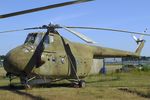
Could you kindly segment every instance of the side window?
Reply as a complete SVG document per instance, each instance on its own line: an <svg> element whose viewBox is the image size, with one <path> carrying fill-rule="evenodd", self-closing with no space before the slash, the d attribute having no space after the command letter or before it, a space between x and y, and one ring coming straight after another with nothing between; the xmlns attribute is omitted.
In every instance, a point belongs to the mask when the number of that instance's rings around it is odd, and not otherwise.
<svg viewBox="0 0 150 100"><path fill-rule="evenodd" d="M38 34L36 38L35 43L36 44L38 45L42 39L42 34Z"/></svg>
<svg viewBox="0 0 150 100"><path fill-rule="evenodd" d="M28 35L26 39L25 43L32 43L32 45L35 41L37 34L32 33L28 34Z"/></svg>
<svg viewBox="0 0 150 100"><path fill-rule="evenodd" d="M48 34L45 38L44 43L49 44L49 37Z"/></svg>
<svg viewBox="0 0 150 100"><path fill-rule="evenodd" d="M54 36L52 35L47 35L45 38L44 42L44 46L46 49L49 45L50 44L54 42Z"/></svg>
<svg viewBox="0 0 150 100"><path fill-rule="evenodd" d="M53 35L49 35L50 43L53 43L54 41L54 36Z"/></svg>
<svg viewBox="0 0 150 100"><path fill-rule="evenodd" d="M44 43L44 47L47 48L49 44L49 37L48 34L45 38Z"/></svg>

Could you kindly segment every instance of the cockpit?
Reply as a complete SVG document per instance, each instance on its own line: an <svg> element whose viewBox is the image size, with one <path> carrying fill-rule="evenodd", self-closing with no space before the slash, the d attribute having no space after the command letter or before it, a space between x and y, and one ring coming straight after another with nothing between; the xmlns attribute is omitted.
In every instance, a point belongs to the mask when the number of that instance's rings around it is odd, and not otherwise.
<svg viewBox="0 0 150 100"><path fill-rule="evenodd" d="M41 41L43 37L44 34L40 33L29 33L26 39L24 44L33 44L38 45ZM44 44L45 46L53 42L54 42L53 36L51 35L46 35L45 39L44 40Z"/></svg>

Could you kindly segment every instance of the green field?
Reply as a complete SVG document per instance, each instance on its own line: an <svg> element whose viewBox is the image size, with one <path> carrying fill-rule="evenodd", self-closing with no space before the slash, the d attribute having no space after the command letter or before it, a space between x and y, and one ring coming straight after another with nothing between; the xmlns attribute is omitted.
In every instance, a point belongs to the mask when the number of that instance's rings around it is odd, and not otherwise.
<svg viewBox="0 0 150 100"><path fill-rule="evenodd" d="M149 75L150 77L150 72L143 72L135 71L128 73L110 73L104 76L105 75L90 76L85 79L87 83L86 84L86 88L71 88L67 81L63 81L58 83L55 83L50 85L37 87L33 87L30 91L25 89L21 86L19 86L12 88L9 87L9 80L5 78L4 77L5 73L1 67L0 72L0 100L48 100L149 100L150 98L150 80ZM13 81L16 82L17 80Z"/></svg>

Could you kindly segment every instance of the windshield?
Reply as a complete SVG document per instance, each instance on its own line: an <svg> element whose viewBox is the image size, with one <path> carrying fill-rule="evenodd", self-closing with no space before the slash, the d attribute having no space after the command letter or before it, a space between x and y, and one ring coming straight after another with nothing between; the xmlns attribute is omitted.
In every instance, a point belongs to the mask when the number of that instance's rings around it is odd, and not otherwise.
<svg viewBox="0 0 150 100"><path fill-rule="evenodd" d="M42 35L40 34L30 33L27 37L25 43L36 44L38 45L40 42L42 38Z"/></svg>
<svg viewBox="0 0 150 100"><path fill-rule="evenodd" d="M30 33L27 37L25 43L35 44L38 45L42 39L42 34L40 34ZM46 45L48 45L50 41L49 40L49 36L47 36L49 35L45 36L44 43Z"/></svg>

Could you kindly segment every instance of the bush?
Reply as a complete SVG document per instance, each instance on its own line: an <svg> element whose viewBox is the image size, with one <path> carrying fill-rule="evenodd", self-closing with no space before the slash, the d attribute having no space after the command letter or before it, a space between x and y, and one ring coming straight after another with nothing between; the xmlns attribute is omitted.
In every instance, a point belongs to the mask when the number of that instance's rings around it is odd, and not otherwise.
<svg viewBox="0 0 150 100"><path fill-rule="evenodd" d="M136 67L133 65L125 65L119 70L122 72L129 72L135 69Z"/></svg>
<svg viewBox="0 0 150 100"><path fill-rule="evenodd" d="M141 70L144 71L150 71L150 65L143 65Z"/></svg>
<svg viewBox="0 0 150 100"><path fill-rule="evenodd" d="M142 71L146 72L150 71L150 65L144 64L146 65L125 65L121 68L115 71L118 72L125 72L138 71Z"/></svg>

